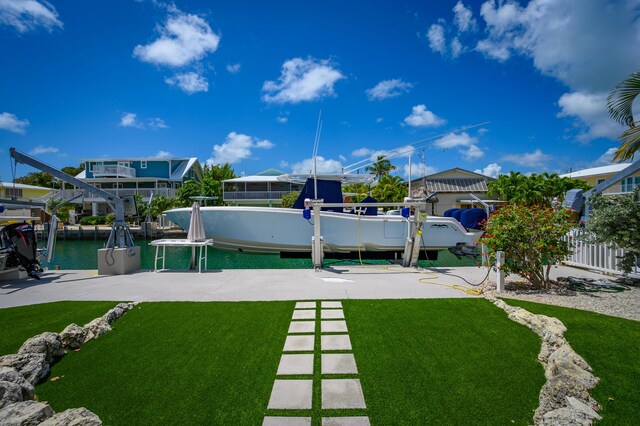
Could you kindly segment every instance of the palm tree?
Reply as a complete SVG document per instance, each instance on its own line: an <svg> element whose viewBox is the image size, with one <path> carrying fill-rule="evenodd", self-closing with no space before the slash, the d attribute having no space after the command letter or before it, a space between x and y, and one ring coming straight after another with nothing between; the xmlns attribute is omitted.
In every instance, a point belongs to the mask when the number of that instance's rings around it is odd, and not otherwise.
<svg viewBox="0 0 640 426"><path fill-rule="evenodd" d="M389 176L390 172L397 169L397 167L391 164L391 162L387 159L386 159L384 155L377 155L377 161L370 165L365 168L366 171L376 175L377 179L383 176Z"/></svg>
<svg viewBox="0 0 640 426"><path fill-rule="evenodd" d="M393 176L387 175L380 178L377 185L372 190L372 196L381 202L398 202L402 201L407 192L406 182L399 176Z"/></svg>
<svg viewBox="0 0 640 426"><path fill-rule="evenodd" d="M626 79L618 84L611 92L607 99L607 107L612 118L623 125L627 126L630 128L620 135L621 144L614 156L613 161L621 162L632 158L637 150L640 148L640 131L639 122L634 120L632 109L633 102L640 92L640 72L635 72Z"/></svg>

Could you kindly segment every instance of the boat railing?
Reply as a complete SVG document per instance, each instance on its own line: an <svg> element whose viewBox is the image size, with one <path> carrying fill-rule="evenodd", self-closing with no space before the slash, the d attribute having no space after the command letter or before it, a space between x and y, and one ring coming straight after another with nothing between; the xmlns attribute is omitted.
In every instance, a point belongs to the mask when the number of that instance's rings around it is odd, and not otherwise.
<svg viewBox="0 0 640 426"><path fill-rule="evenodd" d="M157 188L153 189L141 188L120 188L106 189L102 188L104 191L120 197L130 195L139 195L143 197L143 199L151 197L152 192L155 197L160 196L175 197L177 191L173 188ZM49 199L62 200L67 200L82 195L84 201L89 202L97 201L102 199L93 196L80 189L68 189L64 190L60 190L44 201L48 201Z"/></svg>

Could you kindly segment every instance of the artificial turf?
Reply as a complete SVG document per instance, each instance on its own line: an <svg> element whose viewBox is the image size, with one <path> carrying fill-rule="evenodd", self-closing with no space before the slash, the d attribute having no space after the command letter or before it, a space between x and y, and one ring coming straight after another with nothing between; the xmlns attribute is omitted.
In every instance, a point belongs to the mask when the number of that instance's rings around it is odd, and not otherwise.
<svg viewBox="0 0 640 426"><path fill-rule="evenodd" d="M261 424L264 415L297 415L313 417L313 425L320 425L321 416L346 414L321 409L320 380L320 339L316 337L313 409L282 412L266 409L294 306L294 302L220 302L196 303L141 303L114 324L114 330L83 346L81 352L69 352L53 369L49 380L35 388L40 400L47 400L56 411L83 406L98 414L106 425L147 424ZM542 368L536 359L540 346L539 338L526 328L510 321L503 312L485 300L471 299L342 301L359 374L351 377L361 379L367 410L349 410L349 415L368 415L374 425L399 424L530 424L544 378ZM320 328L316 321L316 336Z"/></svg>
<svg viewBox="0 0 640 426"><path fill-rule="evenodd" d="M43 332L61 332L68 324L77 323L81 326L97 317L101 316L115 306L118 302L56 302L50 303L0 309L0 355L15 353L26 339Z"/></svg>
<svg viewBox="0 0 640 426"><path fill-rule="evenodd" d="M509 320L503 312L484 299L433 299L424 300L344 301L343 305L371 423L377 425L505 424L531 424L540 389L545 380L542 367L536 359L541 346L539 337L526 328Z"/></svg>
<svg viewBox="0 0 640 426"><path fill-rule="evenodd" d="M256 303L252 302L227 303L217 302L205 303L178 302L174 303L145 303L138 305L114 324L114 330L83 346L79 353L71 352L53 367L51 376L60 378L54 382L50 380L35 388L40 400L47 400L56 411L82 406L94 412L108 425L181 424L258 425L262 422L294 306L293 302Z"/></svg>
<svg viewBox="0 0 640 426"><path fill-rule="evenodd" d="M562 321L567 328L565 336L575 351L583 357L593 369L593 373L601 379L599 383L590 393L603 408L599 413L604 419L597 424L608 425L636 425L640 424L640 356L640 322L608 316L592 312L515 300L505 299L511 306L519 306L533 313L556 317Z"/></svg>

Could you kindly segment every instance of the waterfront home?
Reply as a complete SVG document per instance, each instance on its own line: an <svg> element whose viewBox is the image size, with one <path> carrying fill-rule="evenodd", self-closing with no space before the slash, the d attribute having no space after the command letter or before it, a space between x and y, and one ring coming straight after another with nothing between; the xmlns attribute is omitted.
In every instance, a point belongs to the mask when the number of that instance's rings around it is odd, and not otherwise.
<svg viewBox="0 0 640 426"><path fill-rule="evenodd" d="M574 171L559 176L564 177L581 180L592 186L597 185L612 177L617 173L627 169L633 163L617 163L604 166ZM640 169L634 172L615 183L603 192L604 195L610 195L628 193L633 191L636 187L640 187Z"/></svg>
<svg viewBox="0 0 640 426"><path fill-rule="evenodd" d="M303 184L295 184L279 181L277 177L286 173L273 169L269 169L255 175L236 178L223 181L223 200L227 205L244 206L275 207L282 206L282 196L290 192L302 190Z"/></svg>
<svg viewBox="0 0 640 426"><path fill-rule="evenodd" d="M203 174L202 167L196 157L189 158L125 158L121 159L111 158L87 159L81 160L86 169L75 177L82 180L117 196L140 195L144 202L148 201L151 195L174 197L183 183L189 180L201 181ZM82 193L82 198L78 201L82 206L82 214L105 215L111 211L105 202L101 199L77 189L63 189L52 194L51 198L67 200Z"/></svg>
<svg viewBox="0 0 640 426"><path fill-rule="evenodd" d="M47 196L53 189L42 187L18 183L8 182L0 182L0 197L2 200L0 204L4 207L4 211L0 213L0 221L5 222L17 221L29 219L36 220L41 218L41 209L34 206L34 204L42 202L43 197Z"/></svg>
<svg viewBox="0 0 640 426"><path fill-rule="evenodd" d="M446 210L454 208L461 208L482 207L478 203L474 203L470 196L472 194L483 200L487 200L487 183L496 179L487 176L459 168L454 168L422 177L411 181L412 196L427 196L437 191L437 196L433 199L431 211L431 214L441 216Z"/></svg>

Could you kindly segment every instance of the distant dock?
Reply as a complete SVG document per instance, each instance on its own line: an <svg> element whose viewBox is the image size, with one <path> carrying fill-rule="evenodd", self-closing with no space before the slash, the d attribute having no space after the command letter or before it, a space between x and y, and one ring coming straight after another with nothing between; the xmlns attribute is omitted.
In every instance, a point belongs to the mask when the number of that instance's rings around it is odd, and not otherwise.
<svg viewBox="0 0 640 426"><path fill-rule="evenodd" d="M107 240L111 230L111 225L64 225L57 228L57 240ZM130 230L135 239L150 240L162 238L186 238L186 232L178 228L160 228L151 223L143 223L142 225L134 226L130 226ZM47 240L49 231L48 224L43 225L36 225L37 240L42 241Z"/></svg>

